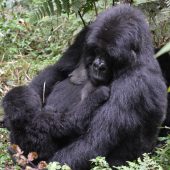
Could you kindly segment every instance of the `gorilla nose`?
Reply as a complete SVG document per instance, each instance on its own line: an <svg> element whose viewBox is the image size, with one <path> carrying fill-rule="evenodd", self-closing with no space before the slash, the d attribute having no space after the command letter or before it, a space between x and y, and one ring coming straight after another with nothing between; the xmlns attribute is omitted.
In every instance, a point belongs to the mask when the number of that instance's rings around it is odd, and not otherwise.
<svg viewBox="0 0 170 170"><path fill-rule="evenodd" d="M104 71L106 70L106 68L105 64L97 61L93 63L93 66L95 70Z"/></svg>

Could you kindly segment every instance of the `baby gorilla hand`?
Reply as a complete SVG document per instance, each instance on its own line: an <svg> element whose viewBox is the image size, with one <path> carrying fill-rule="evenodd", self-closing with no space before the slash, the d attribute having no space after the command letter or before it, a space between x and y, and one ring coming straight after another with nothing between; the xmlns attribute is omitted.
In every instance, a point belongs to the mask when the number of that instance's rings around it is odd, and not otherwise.
<svg viewBox="0 0 170 170"><path fill-rule="evenodd" d="M102 103L108 100L110 96L110 88L106 86L101 86L97 88L94 92L95 98L97 98L99 103Z"/></svg>

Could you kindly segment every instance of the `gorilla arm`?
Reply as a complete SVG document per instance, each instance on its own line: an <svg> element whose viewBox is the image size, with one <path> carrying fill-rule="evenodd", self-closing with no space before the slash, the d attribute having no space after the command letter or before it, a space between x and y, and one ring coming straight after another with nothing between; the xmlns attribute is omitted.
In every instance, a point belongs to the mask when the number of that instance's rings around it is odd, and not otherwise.
<svg viewBox="0 0 170 170"><path fill-rule="evenodd" d="M46 98L51 91L53 86L56 82L61 81L68 77L69 74L75 69L77 65L80 61L82 53L83 53L83 49L85 38L87 32L87 28L84 28L78 35L75 40L73 44L69 47L57 63L53 65L48 67L44 70L36 77L33 79L29 86L35 90L41 97L42 99L43 93L43 89L44 83L46 87L45 92L45 96Z"/></svg>
<svg viewBox="0 0 170 170"><path fill-rule="evenodd" d="M41 109L42 105L44 101L43 97L47 97L50 93L54 84L59 81L63 80L67 77L69 73L73 71L80 60L83 48L83 44L87 30L85 27L78 35L74 42L68 49L57 63L53 65L48 67L42 71L41 71L39 75L34 78L31 83L27 86L20 86L13 89L6 94L7 95L3 98L3 102L2 105L6 114L5 115L4 122L5 120L5 126L9 127L10 121L14 120L17 121L22 120L26 120L32 114L34 114Z"/></svg>
<svg viewBox="0 0 170 170"><path fill-rule="evenodd" d="M47 97L49 93L50 93L53 86L56 82L61 81L68 77L68 76L76 67L79 62L80 62L82 53L83 53L83 49L85 37L87 32L87 28L84 28L78 35L74 42L67 50L57 63L53 65L48 67L44 70L36 77L33 79L29 86L32 88L36 89L35 90L41 97L42 99L43 94L43 90L44 82L46 87L45 92L45 97Z"/></svg>
<svg viewBox="0 0 170 170"><path fill-rule="evenodd" d="M35 124L31 126L37 129L43 129L42 125L46 127L46 129L50 129L50 131L51 135L55 138L61 138L65 136L70 136L79 135L85 132L85 130L90 121L94 114L96 109L100 106L107 100L108 100L109 96L110 89L106 86L102 86L100 87L85 98L71 111L68 113L62 113L58 114L54 113L43 113L36 116L35 117L33 121ZM89 90L86 87L84 91ZM37 123L43 121L45 123ZM85 93L87 92L82 92Z"/></svg>
<svg viewBox="0 0 170 170"><path fill-rule="evenodd" d="M121 83L119 80L115 80L112 85L110 97L108 101L97 110L97 112L92 119L88 127L88 131L74 142L71 144L55 153L55 154L51 161L58 161L62 163L66 163L74 170L78 169L83 170L89 169L90 161L87 165L87 160L94 158L99 155L108 157L108 154L110 154L109 158L111 158L111 163L115 165L125 163L126 160L132 160L143 153L143 150L150 152L152 147L154 146L155 138L156 131L158 131L158 126L162 123L164 116L165 110L158 109L157 107L160 103L156 96L158 90L159 92L159 87L155 87L155 82L152 87L148 87L146 82L143 80L138 80L135 78L132 80L122 77ZM134 151L134 137L138 143L135 144L138 148ZM123 141L127 141L125 147L121 145ZM160 102L165 106L165 100ZM135 156L133 152L138 151ZM143 148L144 145L147 148ZM128 153L132 151L132 154ZM154 99L151 97L154 96ZM128 76L131 77L132 75Z"/></svg>

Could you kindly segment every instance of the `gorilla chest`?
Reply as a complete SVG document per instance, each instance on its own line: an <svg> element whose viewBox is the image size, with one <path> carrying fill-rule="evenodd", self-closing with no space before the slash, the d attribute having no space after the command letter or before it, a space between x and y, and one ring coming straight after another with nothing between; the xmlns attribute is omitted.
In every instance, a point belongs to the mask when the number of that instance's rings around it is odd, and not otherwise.
<svg viewBox="0 0 170 170"><path fill-rule="evenodd" d="M75 85L72 83L71 83L69 79L68 79L63 80L63 81L56 84L50 94L47 98L46 101L45 108L49 109L55 112L60 112L62 113L70 111L76 107L76 105L80 102L81 98L81 91L84 85Z"/></svg>

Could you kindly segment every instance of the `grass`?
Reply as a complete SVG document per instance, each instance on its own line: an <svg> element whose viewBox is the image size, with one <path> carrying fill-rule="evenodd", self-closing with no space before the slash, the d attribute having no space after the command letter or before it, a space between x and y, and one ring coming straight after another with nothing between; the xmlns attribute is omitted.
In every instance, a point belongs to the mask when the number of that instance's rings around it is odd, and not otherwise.
<svg viewBox="0 0 170 170"><path fill-rule="evenodd" d="M7 151L7 147L10 145L9 140L9 132L5 129L0 128L0 170L19 170L22 168L18 168L20 167L14 165L10 157L10 156Z"/></svg>

